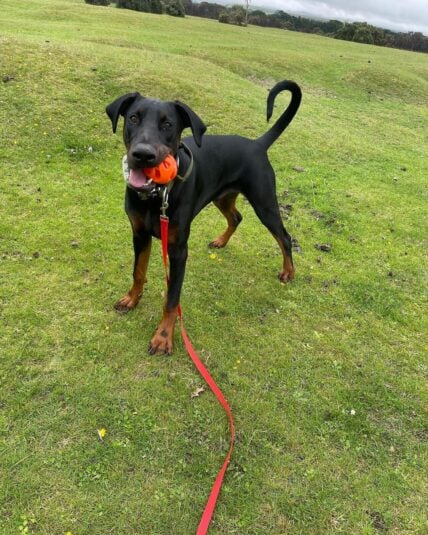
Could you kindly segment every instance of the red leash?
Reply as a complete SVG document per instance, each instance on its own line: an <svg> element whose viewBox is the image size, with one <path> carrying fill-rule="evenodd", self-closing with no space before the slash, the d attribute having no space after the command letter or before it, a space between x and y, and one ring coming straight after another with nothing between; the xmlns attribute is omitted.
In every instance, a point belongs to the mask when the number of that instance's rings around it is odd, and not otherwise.
<svg viewBox="0 0 428 535"><path fill-rule="evenodd" d="M183 340L189 355L199 372L211 389L224 409L228 416L230 429L230 447L222 467L219 472L212 488L197 530L196 535L205 535L209 527L212 515L214 511L225 473L229 464L234 445L235 436L234 419L229 404L207 369L201 361L191 343L184 327L181 305L178 308L178 313ZM162 249L163 260L165 268L167 284L169 283L168 268L168 234L169 218L164 214L160 218Z"/></svg>

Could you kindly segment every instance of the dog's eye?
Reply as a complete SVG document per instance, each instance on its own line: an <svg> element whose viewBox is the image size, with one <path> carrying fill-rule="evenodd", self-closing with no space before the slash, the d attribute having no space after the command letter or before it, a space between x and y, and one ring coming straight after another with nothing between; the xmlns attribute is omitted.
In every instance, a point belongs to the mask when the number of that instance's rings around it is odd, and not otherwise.
<svg viewBox="0 0 428 535"><path fill-rule="evenodd" d="M137 115L134 114L129 117L130 122L134 124L136 124L138 122L138 118Z"/></svg>
<svg viewBox="0 0 428 535"><path fill-rule="evenodd" d="M162 123L162 129L164 130L168 130L172 128L172 123L168 121L166 121Z"/></svg>

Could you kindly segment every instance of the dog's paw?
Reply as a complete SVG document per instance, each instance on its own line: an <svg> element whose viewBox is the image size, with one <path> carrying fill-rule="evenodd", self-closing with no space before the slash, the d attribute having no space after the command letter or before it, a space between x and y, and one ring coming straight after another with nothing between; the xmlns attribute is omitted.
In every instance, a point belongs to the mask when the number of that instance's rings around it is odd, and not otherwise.
<svg viewBox="0 0 428 535"><path fill-rule="evenodd" d="M227 242L223 240L220 238L216 238L216 239L209 243L208 246L211 249L223 249L223 247L226 247Z"/></svg>
<svg viewBox="0 0 428 535"><path fill-rule="evenodd" d="M216 248L218 249L223 248L226 246L227 242L222 236L219 236L219 237L209 243L208 246L210 248Z"/></svg>
<svg viewBox="0 0 428 535"><path fill-rule="evenodd" d="M278 276L280 282L285 283L290 282L294 277L294 270L289 270L291 271L284 271L279 273Z"/></svg>
<svg viewBox="0 0 428 535"><path fill-rule="evenodd" d="M149 346L148 351L150 355L161 354L171 355L173 352L173 333L158 329L151 341Z"/></svg>
<svg viewBox="0 0 428 535"><path fill-rule="evenodd" d="M129 293L127 293L120 299L115 303L114 307L118 313L126 313L132 310L138 305L140 298L140 296L136 297L134 297Z"/></svg>

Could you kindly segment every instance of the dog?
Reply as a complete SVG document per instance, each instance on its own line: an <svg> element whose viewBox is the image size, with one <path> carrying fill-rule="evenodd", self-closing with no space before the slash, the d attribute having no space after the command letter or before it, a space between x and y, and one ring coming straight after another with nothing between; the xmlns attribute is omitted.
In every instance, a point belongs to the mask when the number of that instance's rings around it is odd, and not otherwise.
<svg viewBox="0 0 428 535"><path fill-rule="evenodd" d="M120 115L124 117L123 138L127 153L127 162L130 172L125 195L125 210L132 226L134 253L133 283L131 288L114 306L120 312L128 312L136 307L142 295L151 249L152 237L160 238L160 215L164 188L158 186L144 174L143 169L158 166L169 155L173 155L178 164L178 175L172 184L168 201L169 230L168 235L168 252L170 263L170 279L161 321L149 345L149 354L171 354L173 350L173 338L188 253L188 241L192 219L211 201L221 212L227 220L227 229L209 244L213 248L224 248L243 218L234 205L238 194L243 194L252 206L260 220L272 234L278 243L283 255L283 266L278 278L283 282L289 282L294 276L291 238L283 225L276 196L275 175L266 152L293 119L301 103L302 93L296 82L285 80L276 84L269 92L267 100L267 121L271 117L276 96L283 90L291 91L291 100L286 109L270 129L257 139L253 140L236 135L204 135L206 127L200 117L187 105L179 101L163 101L144 97L138 92L125 94L107 106L106 111L115 134ZM181 141L181 134L185 128L191 128L192 136Z"/></svg>

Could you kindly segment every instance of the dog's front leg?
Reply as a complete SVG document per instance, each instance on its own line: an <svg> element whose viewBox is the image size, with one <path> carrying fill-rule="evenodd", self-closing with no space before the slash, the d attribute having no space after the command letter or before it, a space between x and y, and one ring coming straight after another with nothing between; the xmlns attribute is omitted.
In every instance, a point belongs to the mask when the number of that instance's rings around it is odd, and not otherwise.
<svg viewBox="0 0 428 535"><path fill-rule="evenodd" d="M143 290L144 285L147 280L146 275L150 256L152 239L151 235L136 226L135 222L131 220L133 228L134 261L133 282L131 289L115 304L115 309L119 312L128 312L136 307L140 300Z"/></svg>
<svg viewBox="0 0 428 535"><path fill-rule="evenodd" d="M172 244L168 246L168 251L170 266L170 277L167 295L163 310L162 318L158 327L150 343L149 350L149 354L172 354L173 350L173 342L174 332L180 299L181 290L184 278L186 264L188 252L187 243L183 245Z"/></svg>

